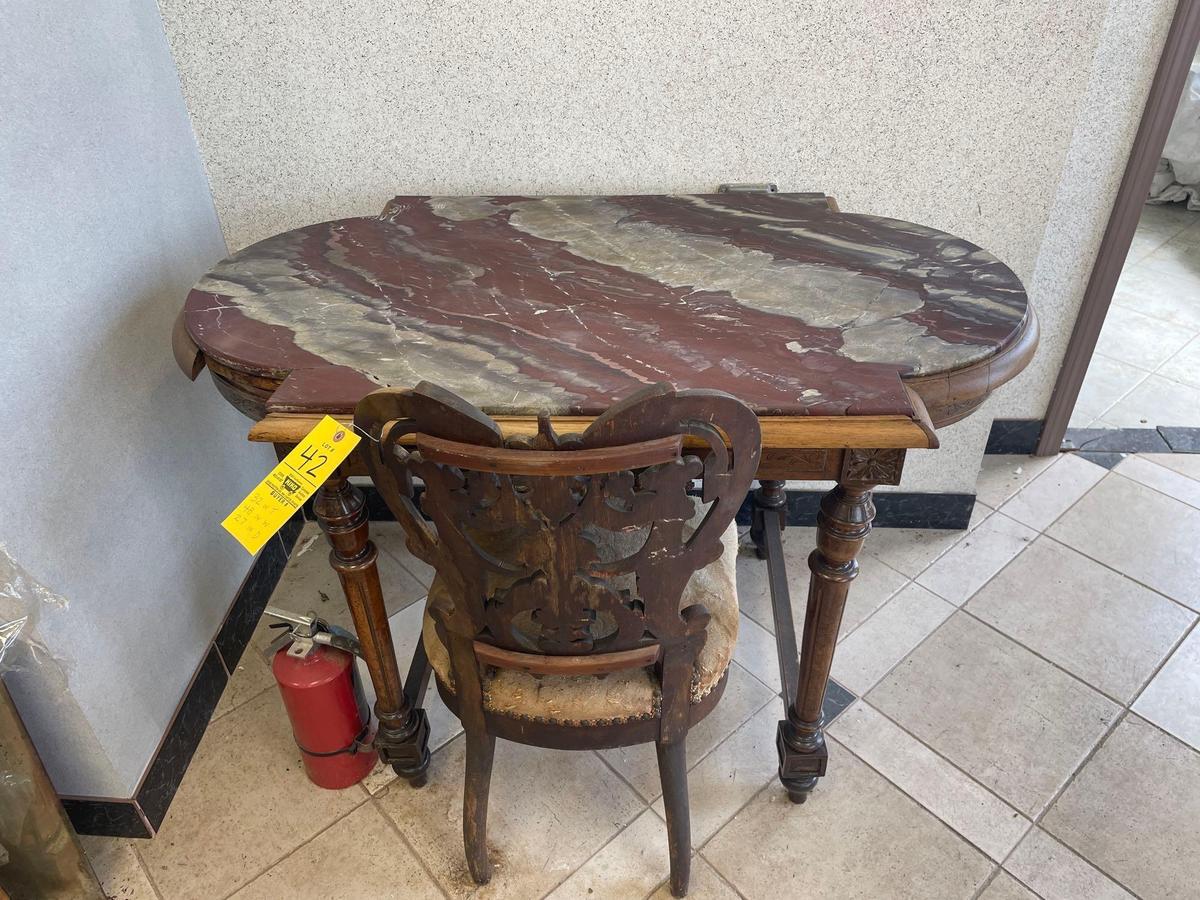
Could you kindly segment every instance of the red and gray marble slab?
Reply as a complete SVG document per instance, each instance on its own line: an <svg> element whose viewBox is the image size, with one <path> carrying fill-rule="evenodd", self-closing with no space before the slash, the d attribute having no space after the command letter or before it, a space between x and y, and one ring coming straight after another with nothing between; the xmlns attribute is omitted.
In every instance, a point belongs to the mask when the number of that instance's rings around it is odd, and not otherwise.
<svg viewBox="0 0 1200 900"><path fill-rule="evenodd" d="M565 197L396 197L378 217L351 218L299 228L252 245L221 262L196 285L186 301L185 329L208 358L253 375L283 380L266 405L270 411L346 411L377 385L410 386L427 379L456 392L493 415L596 414L641 385L665 380L681 388L716 388L739 396L764 415L912 415L902 379L946 373L986 361L1017 340L1029 313L1024 287L1008 267L973 243L930 228L892 219L830 211L821 195L732 193L717 195Z"/></svg>

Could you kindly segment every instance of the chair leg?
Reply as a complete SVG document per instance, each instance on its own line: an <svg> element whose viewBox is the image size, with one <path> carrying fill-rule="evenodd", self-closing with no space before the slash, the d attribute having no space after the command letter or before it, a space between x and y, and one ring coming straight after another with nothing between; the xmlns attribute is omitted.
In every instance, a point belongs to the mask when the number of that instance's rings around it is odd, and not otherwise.
<svg viewBox="0 0 1200 900"><path fill-rule="evenodd" d="M464 792L463 825L464 842L468 867L475 882L482 885L490 880L490 868L488 857L486 828L489 791L495 744L495 737L485 732L467 730L466 735L466 768Z"/></svg>
<svg viewBox="0 0 1200 900"><path fill-rule="evenodd" d="M685 739L668 743L656 742L656 746L667 824L670 860L670 885L673 896L684 897L687 893L690 874L690 817L687 778L686 747Z"/></svg>

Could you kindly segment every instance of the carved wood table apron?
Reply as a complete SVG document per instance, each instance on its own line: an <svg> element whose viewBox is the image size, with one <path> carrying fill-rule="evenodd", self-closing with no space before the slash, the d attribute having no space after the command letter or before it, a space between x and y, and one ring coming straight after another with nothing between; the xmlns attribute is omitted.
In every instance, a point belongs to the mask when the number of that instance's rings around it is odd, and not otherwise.
<svg viewBox="0 0 1200 900"><path fill-rule="evenodd" d="M699 196L394 198L378 217L350 218L289 231L233 254L199 282L188 297L174 334L175 356L192 379L207 365L221 395L254 420L249 438L289 450L325 413L349 421L357 401L379 385L411 387L427 379L481 407L509 433L536 433L536 415L549 413L559 434L577 431L611 403L650 382L724 390L747 402L761 418L763 448L750 535L768 566L786 714L778 729L779 775L793 801L802 802L826 768L822 705L846 595L874 514L872 487L898 483L906 449L937 447L935 429L969 415L995 388L1021 371L1037 345L1037 321L1017 277L991 254L958 237L907 222L843 212L821 194L731 193ZM315 512L328 538L376 690L380 755L403 773L417 776L427 763L426 724L414 701L425 686L401 681L391 641L362 494L346 477L364 472L354 456L315 497ZM786 478L836 481L821 504L801 646L797 649L781 546Z"/></svg>

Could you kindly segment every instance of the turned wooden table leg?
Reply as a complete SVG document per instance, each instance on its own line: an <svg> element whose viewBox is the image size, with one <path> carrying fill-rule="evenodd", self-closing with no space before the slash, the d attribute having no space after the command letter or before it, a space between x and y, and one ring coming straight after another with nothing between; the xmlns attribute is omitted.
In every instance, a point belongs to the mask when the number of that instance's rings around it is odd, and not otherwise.
<svg viewBox="0 0 1200 900"><path fill-rule="evenodd" d="M376 694L375 712L379 725L374 745L382 760L417 787L424 783L429 762L428 740L429 726L424 710L413 708L405 697L392 641L377 568L378 550L368 538L369 528L363 493L340 471L329 478L314 495L314 513L332 548L330 560L340 579Z"/></svg>
<svg viewBox="0 0 1200 900"><path fill-rule="evenodd" d="M767 480L759 479L759 486L753 494L752 520L750 528L750 537L755 546L759 559L767 559L765 522L767 516L777 516L781 530L785 522L786 504L785 480Z"/></svg>
<svg viewBox="0 0 1200 900"><path fill-rule="evenodd" d="M779 777L793 802L802 804L826 770L827 752L824 737L822 708L845 602L850 584L858 573L857 555L870 529L875 512L871 494L872 485L840 483L822 499L818 522L817 547L809 557L810 583L799 662L799 676L794 701L788 704L786 720L780 722L777 741L780 762Z"/></svg>

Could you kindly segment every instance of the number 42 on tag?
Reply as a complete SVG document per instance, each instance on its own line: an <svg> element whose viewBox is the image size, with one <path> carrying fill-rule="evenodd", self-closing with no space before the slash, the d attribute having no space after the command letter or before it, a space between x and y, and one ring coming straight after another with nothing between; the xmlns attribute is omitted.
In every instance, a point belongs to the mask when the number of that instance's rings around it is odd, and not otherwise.
<svg viewBox="0 0 1200 900"><path fill-rule="evenodd" d="M361 440L346 426L326 415L231 513L221 524L251 554L256 554L336 469Z"/></svg>

